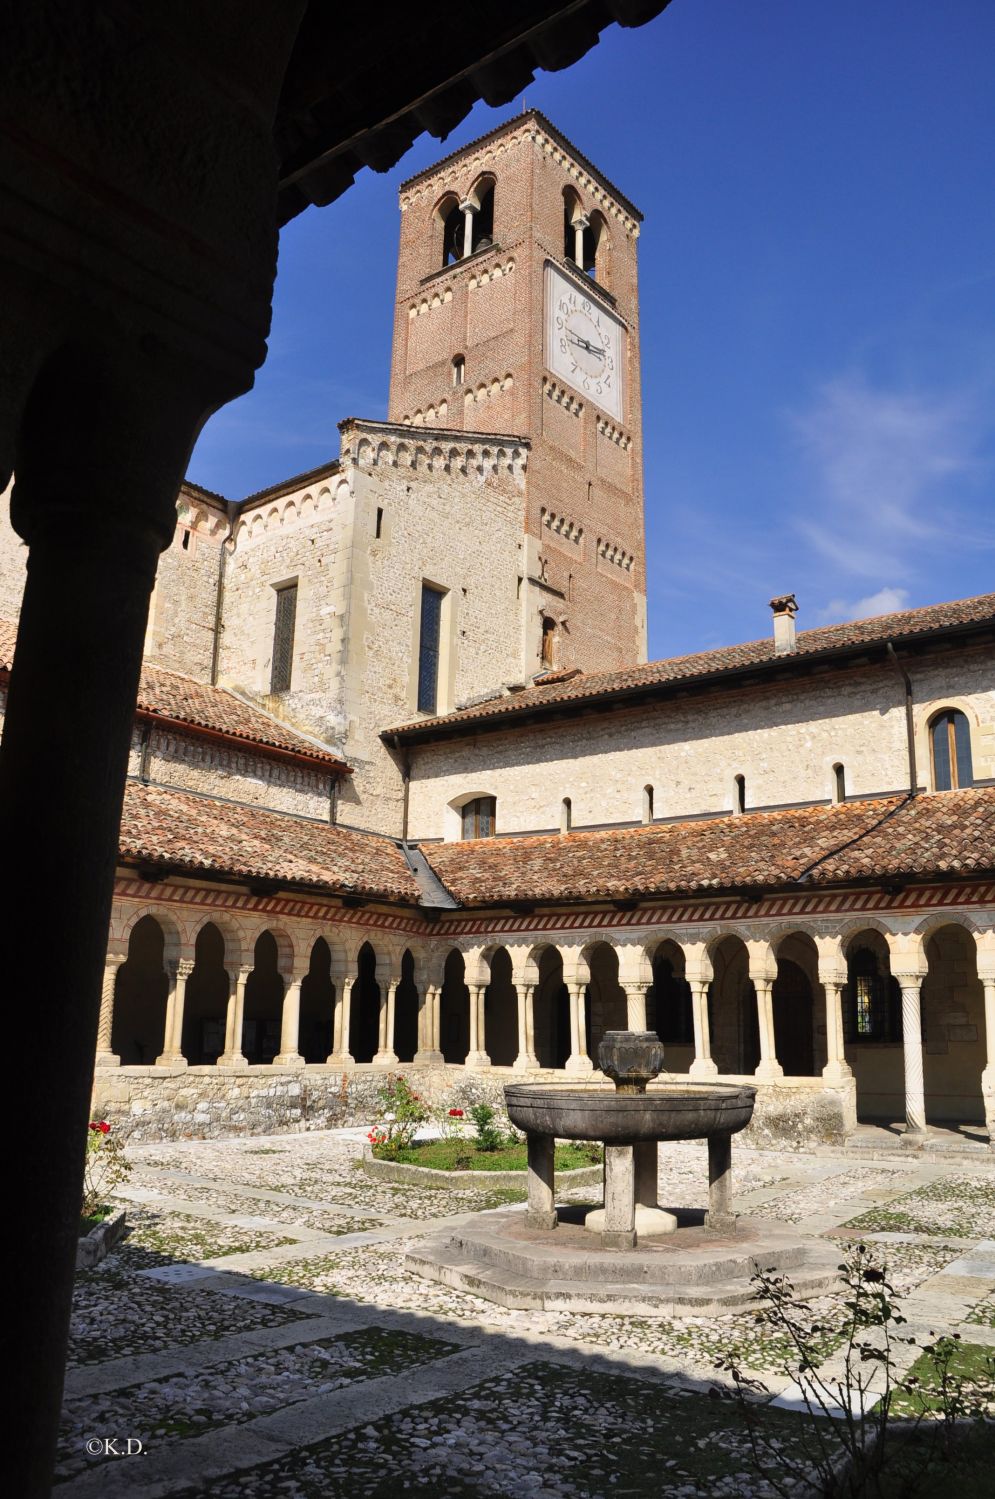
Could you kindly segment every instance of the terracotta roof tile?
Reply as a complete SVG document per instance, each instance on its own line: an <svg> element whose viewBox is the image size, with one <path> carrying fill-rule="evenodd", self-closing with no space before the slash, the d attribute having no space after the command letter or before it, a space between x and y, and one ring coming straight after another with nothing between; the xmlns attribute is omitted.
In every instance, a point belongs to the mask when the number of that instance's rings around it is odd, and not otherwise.
<svg viewBox="0 0 995 1499"><path fill-rule="evenodd" d="M528 837L502 837L421 847L437 876L462 906L681 895L709 891L779 888L798 881L821 885L865 879L951 876L995 870L995 787L906 798L898 797L826 807L751 814L635 828Z"/></svg>
<svg viewBox="0 0 995 1499"><path fill-rule="evenodd" d="M335 894L354 894L417 902L420 890L399 847L388 839L261 809L255 809L130 781L126 788L119 846L124 861L166 866L191 873L208 872L240 879L296 885Z"/></svg>
<svg viewBox="0 0 995 1499"><path fill-rule="evenodd" d="M228 690L205 683L181 673L147 663L143 667L137 703L138 715L167 720L245 742L246 747L292 754L313 762L316 768L348 770L344 762L329 749L244 701ZM9 671L12 666L17 625L0 619L0 671Z"/></svg>
<svg viewBox="0 0 995 1499"><path fill-rule="evenodd" d="M797 660L823 653L843 652L865 645L882 645L890 639L897 643L957 626L989 622L995 624L995 593L798 632L796 654L789 656L775 656L773 637L675 658L669 658L614 672L582 673L567 681L557 679L484 701L443 716L410 722L389 732L430 737L435 730L515 716L607 694L621 694L682 681L715 678L740 669L775 665L782 669Z"/></svg>

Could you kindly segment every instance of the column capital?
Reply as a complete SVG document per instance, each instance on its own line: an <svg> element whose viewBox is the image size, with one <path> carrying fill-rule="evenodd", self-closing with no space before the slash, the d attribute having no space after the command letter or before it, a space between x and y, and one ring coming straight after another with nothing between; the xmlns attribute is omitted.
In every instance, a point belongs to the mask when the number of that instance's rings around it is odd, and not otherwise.
<svg viewBox="0 0 995 1499"><path fill-rule="evenodd" d="M914 970L896 971L892 969L892 976L898 984L901 990L912 990L919 991L923 981L927 975L925 971Z"/></svg>
<svg viewBox="0 0 995 1499"><path fill-rule="evenodd" d="M479 212L479 205L468 199L458 204L459 211L465 215L469 214L473 215Z"/></svg>
<svg viewBox="0 0 995 1499"><path fill-rule="evenodd" d="M165 960L163 966L165 971L174 980L178 977L189 978L195 967L195 960L191 958Z"/></svg>
<svg viewBox="0 0 995 1499"><path fill-rule="evenodd" d="M127 961L127 951L108 951L105 957L105 968L116 969Z"/></svg>

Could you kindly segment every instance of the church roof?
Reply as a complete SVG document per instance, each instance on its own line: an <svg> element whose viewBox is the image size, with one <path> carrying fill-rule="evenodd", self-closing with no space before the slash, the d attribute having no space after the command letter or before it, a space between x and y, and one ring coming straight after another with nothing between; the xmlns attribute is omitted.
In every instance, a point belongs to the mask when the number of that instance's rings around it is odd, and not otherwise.
<svg viewBox="0 0 995 1499"><path fill-rule="evenodd" d="M676 685L709 684L724 678L748 676L754 680L771 673L783 674L818 662L841 663L873 646L883 648L890 640L896 647L935 635L954 633L970 627L995 627L995 593L797 632L795 653L776 656L773 637L649 663L612 672L580 673L564 680L562 675L516 692L507 692L443 716L418 720L386 732L385 737L407 743L460 735L473 731L513 726L518 720L568 713L574 704L589 708L599 701L612 708L627 702L663 694Z"/></svg>
<svg viewBox="0 0 995 1499"><path fill-rule="evenodd" d="M498 837L422 847L437 875L462 907L487 907L512 903L548 903L628 899L859 883L866 881L948 878L995 871L995 786L967 790L848 803L844 805L741 815L630 828L535 836Z"/></svg>
<svg viewBox="0 0 995 1499"><path fill-rule="evenodd" d="M392 840L290 815L130 781L126 787L119 846L121 859L127 863L158 866L177 872L213 874L244 880L302 887L331 894L352 894L416 904L420 888L399 847Z"/></svg>
<svg viewBox="0 0 995 1499"><path fill-rule="evenodd" d="M160 666L147 663L143 665L136 709L137 719L225 741L230 745L241 743L247 751L289 760L335 774L350 774L349 767L326 746L276 719L227 690ZM8 673L12 668L17 625L0 619L0 674Z"/></svg>

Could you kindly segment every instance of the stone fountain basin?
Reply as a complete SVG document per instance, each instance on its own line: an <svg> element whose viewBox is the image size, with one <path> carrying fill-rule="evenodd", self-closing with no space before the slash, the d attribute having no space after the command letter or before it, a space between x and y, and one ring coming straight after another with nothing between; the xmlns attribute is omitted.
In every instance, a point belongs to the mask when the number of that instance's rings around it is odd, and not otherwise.
<svg viewBox="0 0 995 1499"><path fill-rule="evenodd" d="M751 1121L757 1089L749 1086L719 1085L691 1089L657 1090L642 1094L626 1094L605 1090L572 1090L561 1085L513 1084L504 1088L509 1120L523 1131L566 1139L593 1140L611 1144L627 1144L645 1140L691 1140L714 1134L739 1132Z"/></svg>

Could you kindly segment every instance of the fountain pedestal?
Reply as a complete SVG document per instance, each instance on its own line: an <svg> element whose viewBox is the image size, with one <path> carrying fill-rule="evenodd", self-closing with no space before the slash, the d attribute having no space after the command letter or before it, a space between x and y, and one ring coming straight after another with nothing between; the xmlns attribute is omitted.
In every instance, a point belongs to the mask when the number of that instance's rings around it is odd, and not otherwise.
<svg viewBox="0 0 995 1499"><path fill-rule="evenodd" d="M628 1202L623 1190L622 1220L609 1222L607 1215L609 1196L606 1180L604 1207L591 1210L584 1219L585 1229L602 1234L602 1242L605 1247L633 1247L630 1243L620 1242L619 1235L624 1239L634 1230L637 1240L672 1233L678 1226L677 1216L658 1207L658 1141L638 1141L632 1146L608 1147L616 1152L631 1151L633 1183L633 1229L628 1228ZM623 1165L623 1176L630 1169ZM613 1196L617 1202L619 1196L616 1192ZM606 1178L608 1155L606 1149Z"/></svg>
<svg viewBox="0 0 995 1499"><path fill-rule="evenodd" d="M527 1138L527 1176L528 1196L525 1220L527 1227L542 1230L551 1230L557 1226L557 1216L554 1197L554 1158L555 1140L553 1136L528 1133Z"/></svg>

